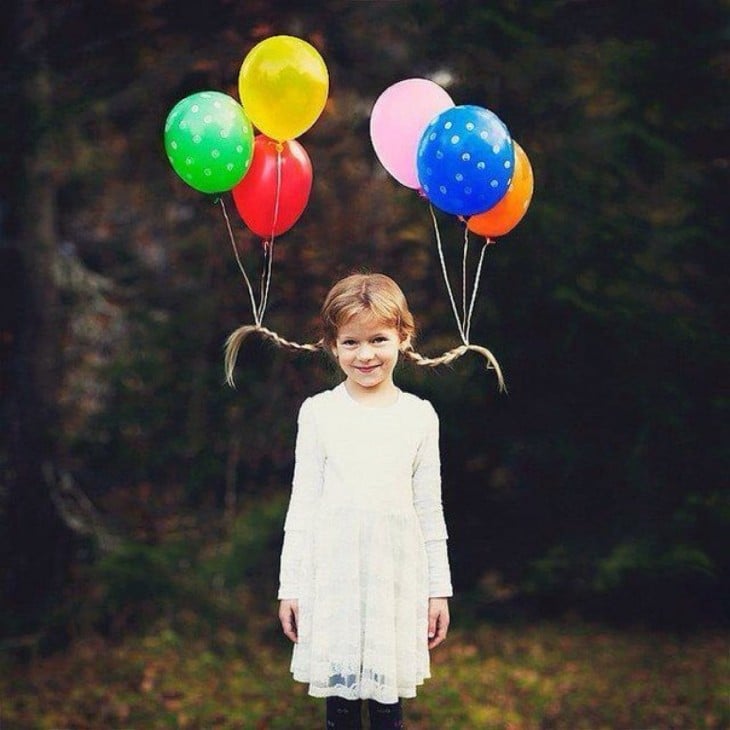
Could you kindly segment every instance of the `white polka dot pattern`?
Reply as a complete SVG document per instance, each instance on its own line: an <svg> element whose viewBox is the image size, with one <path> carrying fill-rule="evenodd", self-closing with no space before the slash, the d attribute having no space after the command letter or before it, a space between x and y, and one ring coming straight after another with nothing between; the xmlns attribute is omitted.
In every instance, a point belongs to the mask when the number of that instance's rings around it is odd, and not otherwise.
<svg viewBox="0 0 730 730"><path fill-rule="evenodd" d="M435 206L446 212L461 215L470 215L490 209L505 195L510 184L514 155L511 137L504 123L491 111L474 105L463 105L447 109L432 120L424 132L418 147L418 176L423 192Z"/></svg>

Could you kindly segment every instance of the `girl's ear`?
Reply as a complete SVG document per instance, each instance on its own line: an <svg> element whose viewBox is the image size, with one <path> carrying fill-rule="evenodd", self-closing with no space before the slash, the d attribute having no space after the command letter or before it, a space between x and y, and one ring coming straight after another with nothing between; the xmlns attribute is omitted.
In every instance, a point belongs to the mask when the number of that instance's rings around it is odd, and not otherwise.
<svg viewBox="0 0 730 730"><path fill-rule="evenodd" d="M405 350L410 348L411 344L411 339L410 335L403 339L402 338L399 349L401 352Z"/></svg>

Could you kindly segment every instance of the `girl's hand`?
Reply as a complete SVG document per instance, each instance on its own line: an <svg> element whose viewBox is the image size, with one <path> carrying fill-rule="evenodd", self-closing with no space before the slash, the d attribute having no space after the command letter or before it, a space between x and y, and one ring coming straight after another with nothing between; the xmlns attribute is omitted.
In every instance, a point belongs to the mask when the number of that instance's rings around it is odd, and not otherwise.
<svg viewBox="0 0 730 730"><path fill-rule="evenodd" d="M298 616L299 612L298 603L298 599L281 599L278 614L284 634L293 642L297 644L298 638Z"/></svg>
<svg viewBox="0 0 730 730"><path fill-rule="evenodd" d="M428 648L431 649L443 642L446 637L450 620L448 602L448 598L429 598L428 626Z"/></svg>

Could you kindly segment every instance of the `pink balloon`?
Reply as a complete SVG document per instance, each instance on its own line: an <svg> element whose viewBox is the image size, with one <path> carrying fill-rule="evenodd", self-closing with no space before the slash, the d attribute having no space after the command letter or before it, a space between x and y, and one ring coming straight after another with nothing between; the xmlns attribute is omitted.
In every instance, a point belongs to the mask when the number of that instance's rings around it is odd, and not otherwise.
<svg viewBox="0 0 730 730"><path fill-rule="evenodd" d="M377 99L372 110L370 120L370 133L372 144L380 162L392 176L402 184L413 189L420 188L417 171L417 150L422 134L432 119L445 110L455 106L451 98L443 88L428 79L413 78L398 82L387 88Z"/></svg>

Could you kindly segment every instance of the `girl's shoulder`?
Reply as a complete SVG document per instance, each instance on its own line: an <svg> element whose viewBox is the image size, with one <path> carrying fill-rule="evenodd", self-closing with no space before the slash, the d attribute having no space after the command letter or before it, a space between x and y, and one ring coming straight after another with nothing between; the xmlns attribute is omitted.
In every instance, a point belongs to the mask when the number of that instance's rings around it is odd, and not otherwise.
<svg viewBox="0 0 730 730"><path fill-rule="evenodd" d="M338 391L345 386L336 386L336 387L319 392L307 397L302 403L300 408L300 412L305 413L317 412L335 404L340 400Z"/></svg>
<svg viewBox="0 0 730 730"><path fill-rule="evenodd" d="M416 415L421 419L428 420L438 420L437 414L431 402L427 399L406 391L401 391L401 395L400 399L403 406Z"/></svg>
<svg viewBox="0 0 730 730"><path fill-rule="evenodd" d="M415 394L407 391L401 390L401 399L414 407L423 408L434 409L430 401Z"/></svg>

